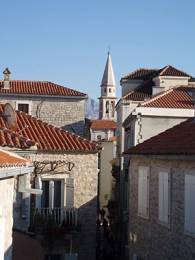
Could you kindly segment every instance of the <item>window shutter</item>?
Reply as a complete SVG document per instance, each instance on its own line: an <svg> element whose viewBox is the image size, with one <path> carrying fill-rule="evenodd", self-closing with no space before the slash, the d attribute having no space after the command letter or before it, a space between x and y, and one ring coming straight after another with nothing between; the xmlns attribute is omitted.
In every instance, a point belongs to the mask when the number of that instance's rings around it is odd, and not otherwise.
<svg viewBox="0 0 195 260"><path fill-rule="evenodd" d="M74 178L66 178L66 207L70 208L74 207Z"/></svg>
<svg viewBox="0 0 195 260"><path fill-rule="evenodd" d="M139 215L144 217L148 217L149 203L149 167L139 167L138 186L138 213Z"/></svg>
<svg viewBox="0 0 195 260"><path fill-rule="evenodd" d="M42 181L40 176L38 174L35 178L35 189L42 189ZM37 208L41 208L41 195L36 195L35 200L36 209Z"/></svg>
<svg viewBox="0 0 195 260"><path fill-rule="evenodd" d="M195 234L195 209L193 201L194 201L195 195L195 176L191 175L185 175L185 230L188 232Z"/></svg>
<svg viewBox="0 0 195 260"><path fill-rule="evenodd" d="M167 172L159 172L159 220L164 223L169 223L169 205L170 197L169 186L170 188L169 181L169 173Z"/></svg>
<svg viewBox="0 0 195 260"><path fill-rule="evenodd" d="M4 224L5 226L3 215L2 208L0 205L0 260L3 260L4 258Z"/></svg>

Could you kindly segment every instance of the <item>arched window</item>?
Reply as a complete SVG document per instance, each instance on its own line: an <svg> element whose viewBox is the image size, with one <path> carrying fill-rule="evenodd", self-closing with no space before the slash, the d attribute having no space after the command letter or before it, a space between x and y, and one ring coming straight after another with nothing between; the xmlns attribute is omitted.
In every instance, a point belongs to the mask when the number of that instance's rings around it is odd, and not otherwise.
<svg viewBox="0 0 195 260"><path fill-rule="evenodd" d="M115 102L113 101L111 101L111 105L112 117L114 117L115 113Z"/></svg>
<svg viewBox="0 0 195 260"><path fill-rule="evenodd" d="M108 115L109 111L109 101L106 101L106 112Z"/></svg>

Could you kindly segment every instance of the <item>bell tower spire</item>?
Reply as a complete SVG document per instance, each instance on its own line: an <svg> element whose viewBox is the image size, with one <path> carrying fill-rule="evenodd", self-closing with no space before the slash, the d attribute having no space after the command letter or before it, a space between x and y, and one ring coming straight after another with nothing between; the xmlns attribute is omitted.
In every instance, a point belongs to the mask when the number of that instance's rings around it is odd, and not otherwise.
<svg viewBox="0 0 195 260"><path fill-rule="evenodd" d="M116 86L114 73L112 64L112 60L111 55L109 50L108 53L106 64L103 75L101 83L101 96L99 99L99 119L102 119L115 120L115 111L116 91Z"/></svg>

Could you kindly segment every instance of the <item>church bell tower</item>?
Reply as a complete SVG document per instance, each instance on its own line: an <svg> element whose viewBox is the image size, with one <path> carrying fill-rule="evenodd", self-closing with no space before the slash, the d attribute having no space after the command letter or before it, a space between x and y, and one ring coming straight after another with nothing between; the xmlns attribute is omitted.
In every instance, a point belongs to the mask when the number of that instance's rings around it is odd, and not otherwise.
<svg viewBox="0 0 195 260"><path fill-rule="evenodd" d="M102 120L116 120L115 106L116 98L116 87L114 73L113 69L111 55L109 51L106 64L102 80L101 85L101 97L99 97L99 119Z"/></svg>

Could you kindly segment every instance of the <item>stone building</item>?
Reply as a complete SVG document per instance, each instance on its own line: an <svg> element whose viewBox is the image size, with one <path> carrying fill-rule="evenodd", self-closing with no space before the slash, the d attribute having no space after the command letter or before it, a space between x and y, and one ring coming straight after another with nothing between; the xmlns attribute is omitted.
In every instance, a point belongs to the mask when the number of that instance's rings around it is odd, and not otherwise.
<svg viewBox="0 0 195 260"><path fill-rule="evenodd" d="M190 97L184 90L182 97L180 90L171 92L173 89L180 85L187 87L190 85L194 86L194 78L186 73L169 65L159 69L139 69L121 78L120 84L122 88L121 92L122 96L116 105L117 119L117 157L119 161L119 173L116 175L121 177L117 182L119 193L118 203L119 207L119 216L118 216L120 224L119 241L121 241L122 251L125 252L125 246L127 243L127 234L126 234L128 218L128 178L127 161L125 161L122 155L125 148L143 141L150 137L159 133L193 115L193 111L190 105L184 104L185 102L189 103ZM149 105L152 100L164 94L174 99L172 103L168 97L168 101L172 104L170 106L165 97L163 107L161 107L162 103L152 107ZM181 101L178 107L174 107L173 104L178 93L180 95ZM148 107L143 105L148 103ZM177 98L176 104L179 103Z"/></svg>
<svg viewBox="0 0 195 260"><path fill-rule="evenodd" d="M23 158L13 153L8 152L1 149L0 152L0 195L1 193L0 200L0 260L12 260L12 239L13 219L13 215L14 195L17 191L17 183L19 179L29 175L33 170L33 168L29 160ZM6 134L1 131L0 142L2 142Z"/></svg>
<svg viewBox="0 0 195 260"><path fill-rule="evenodd" d="M193 203L195 194L195 162L194 158L195 152L195 145L194 138L195 124L194 119L190 119L182 123L125 151L125 155L130 159L129 168L129 228L128 232L129 246L129 259L172 260L190 260L195 259L195 212Z"/></svg>
<svg viewBox="0 0 195 260"><path fill-rule="evenodd" d="M43 81L12 80L10 78L10 72L7 68L4 72L4 79L0 83L0 102L6 103L7 102L11 104L14 109L22 111L38 118L48 123L58 127L62 127L70 131L78 134L83 135L84 128L85 112L85 102L87 95L78 91L65 87L59 85L51 82Z"/></svg>
<svg viewBox="0 0 195 260"><path fill-rule="evenodd" d="M20 155L30 158L34 164L35 170L31 177L32 184L35 189L44 190L42 195L31 196L31 217L29 225L31 231L36 233L44 231L50 227L48 223L49 219L59 232L63 231L66 236L65 240L61 240L61 246L54 244L60 241L55 237L53 249L46 247L45 252L49 250L47 254L64 255L72 250L72 254L78 255L78 260L87 259L91 260L95 259L96 237L97 196L98 176L98 154L100 147L94 142L84 139L79 136L66 131L61 128L58 128L20 111L16 111L12 117L15 118L16 125L14 129L14 133L8 133L8 137L4 139L2 146L11 146L10 149ZM21 139L27 139L32 144L29 148L24 149L19 141L17 141L17 148L9 143L10 139L15 137L19 133ZM0 128L9 128L10 124L7 115L0 118ZM5 114L5 105L0 105L0 114ZM16 206L22 210L24 204L19 204L16 197ZM27 204L29 200L29 194L26 200Z"/></svg>

